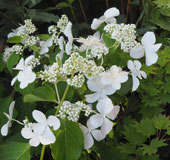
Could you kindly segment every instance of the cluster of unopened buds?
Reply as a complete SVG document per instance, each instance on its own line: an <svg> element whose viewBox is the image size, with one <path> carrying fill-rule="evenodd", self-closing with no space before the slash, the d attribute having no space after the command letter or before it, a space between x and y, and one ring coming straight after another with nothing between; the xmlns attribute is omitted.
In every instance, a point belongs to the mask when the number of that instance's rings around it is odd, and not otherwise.
<svg viewBox="0 0 170 160"><path fill-rule="evenodd" d="M39 36L32 35L36 30L35 26L32 24L31 20L26 20L24 25L22 25L9 34L8 38L16 36L21 36L22 40L20 45L16 45L10 48L6 48L4 55L4 61L7 61L11 54L18 54L22 55L17 65L12 69L18 70L18 74L12 79L11 84L12 86L16 81L20 81L20 87L22 90L37 79L54 84L60 83L60 81L64 81L69 86L73 86L73 88L79 88L86 84L89 91L94 93L84 95L85 99L88 104L80 101L73 103L63 100L57 107L58 113L47 118L45 116L41 111L35 110L31 113L36 123L31 123L27 120L22 123L12 118L14 102L11 103L9 110L9 115L5 113L9 121L1 128L1 132L4 137L8 134L8 128L11 127L12 121L15 121L25 126L21 131L21 133L24 138L29 139L30 146L37 146L40 144L47 145L55 142L56 138L52 130L56 130L60 128L60 120L66 118L79 124L84 134L85 139L84 144L85 149L88 149L92 147L95 140L99 141L105 138L112 129L113 125L113 121L117 116L120 110L119 106L113 104L109 96L114 94L118 90L120 90L122 83L128 82L128 76L131 75L133 83L132 87L132 91L135 91L138 87L142 78L148 78L145 72L141 70L142 66L141 62L137 60L145 56L146 65L149 66L157 62L158 58L157 52L161 45L162 44L155 44L156 40L155 34L152 32L148 32L141 38L141 43L136 40L136 33L134 24L129 25L125 24L117 24L115 17L120 14L118 9L114 7L107 10L99 19L95 18L92 23L91 28L95 31L103 22L105 25L103 33L96 32L94 35L91 35L86 38L74 38L72 34L72 24L64 14L55 27L51 25L48 29L49 34L45 40L38 37ZM124 52L129 52L130 56L135 60L127 60L127 66L129 72L116 65L113 65L108 68L103 68L103 57L109 54L109 49L103 39L103 34L105 34L116 41ZM35 72L36 66L40 65L44 58L49 59L50 55L49 53L52 48L56 48L60 51L55 55L55 60L43 63L43 68L39 67L41 70ZM86 117L90 116L87 121L86 126L82 125L79 121L81 111L84 112ZM34 54L24 59L24 51L27 48ZM92 109L92 103L94 105L97 101L96 109ZM80 44L75 46L74 41L78 42ZM98 61L101 60L100 66L96 61ZM63 59L66 54L67 59ZM81 55L85 52L85 56Z"/></svg>

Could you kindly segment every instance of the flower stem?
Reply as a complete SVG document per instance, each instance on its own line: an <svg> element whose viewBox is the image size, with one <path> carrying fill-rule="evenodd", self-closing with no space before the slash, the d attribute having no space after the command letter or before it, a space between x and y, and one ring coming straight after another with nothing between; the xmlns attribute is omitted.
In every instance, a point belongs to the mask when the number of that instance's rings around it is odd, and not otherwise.
<svg viewBox="0 0 170 160"><path fill-rule="evenodd" d="M126 14L125 23L129 22L128 21L128 19L130 7L131 0L128 0L127 9Z"/></svg>
<svg viewBox="0 0 170 160"><path fill-rule="evenodd" d="M86 15L84 10L83 5L81 0L79 0L79 2L82 12L85 22L88 24Z"/></svg>
<svg viewBox="0 0 170 160"><path fill-rule="evenodd" d="M43 159L45 151L45 147L47 146L43 145L42 148L41 153L40 160L44 160Z"/></svg>
<svg viewBox="0 0 170 160"><path fill-rule="evenodd" d="M73 9L72 5L70 5L70 8L73 18L75 22L75 24L79 23L77 21L77 17L76 19L75 13Z"/></svg>
<svg viewBox="0 0 170 160"><path fill-rule="evenodd" d="M108 0L104 0L106 1L106 7L109 8L109 4Z"/></svg>
<svg viewBox="0 0 170 160"><path fill-rule="evenodd" d="M57 99L60 104L60 98L58 90L57 83L54 83L57 96Z"/></svg>

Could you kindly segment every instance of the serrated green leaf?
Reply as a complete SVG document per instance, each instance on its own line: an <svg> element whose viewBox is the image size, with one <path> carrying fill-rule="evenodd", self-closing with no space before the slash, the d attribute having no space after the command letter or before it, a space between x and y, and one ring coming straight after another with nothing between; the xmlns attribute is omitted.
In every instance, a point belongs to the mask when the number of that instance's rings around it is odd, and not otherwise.
<svg viewBox="0 0 170 160"><path fill-rule="evenodd" d="M138 133L137 132L135 127L133 126L125 126L125 131L123 132L125 136L126 140L128 140L130 144L135 145L139 145L145 142L146 138L146 137Z"/></svg>
<svg viewBox="0 0 170 160"><path fill-rule="evenodd" d="M169 118L164 115L160 114L160 115L156 117L153 119L153 123L156 129L161 130L162 129L166 129L170 126L170 122Z"/></svg>
<svg viewBox="0 0 170 160"><path fill-rule="evenodd" d="M11 142L9 143L0 145L0 159L3 160L30 160L30 147L29 143L15 142Z"/></svg>
<svg viewBox="0 0 170 160"><path fill-rule="evenodd" d="M45 85L42 87L36 88L33 92L32 94L28 94L24 96L24 102L30 102L45 101L52 102L56 102L56 97L55 90L53 88L46 84L47 85Z"/></svg>
<svg viewBox="0 0 170 160"><path fill-rule="evenodd" d="M20 58L20 55L16 54L12 54L8 59L7 63L7 67L10 73L12 73L12 71L13 67L17 64Z"/></svg>
<svg viewBox="0 0 170 160"><path fill-rule="evenodd" d="M142 147L143 151L144 156L146 154L151 155L157 153L158 148L163 146L167 146L169 144L164 143L164 140L153 139L150 144L151 145L147 145L143 144L143 149Z"/></svg>
<svg viewBox="0 0 170 160"><path fill-rule="evenodd" d="M56 137L56 141L55 143L51 145L52 155L55 160L77 160L81 154L83 148L84 143L83 145L84 137L82 131L77 123L70 121L69 122L66 118L65 120L63 120L62 126L60 130L56 131L55 135Z"/></svg>
<svg viewBox="0 0 170 160"><path fill-rule="evenodd" d="M136 154L136 146L133 145L128 143L124 144L125 143L121 143L121 145L117 147L119 148L121 152L128 154Z"/></svg>
<svg viewBox="0 0 170 160"><path fill-rule="evenodd" d="M166 64L165 69L166 73L169 74L170 74L170 61L169 59L169 63Z"/></svg>
<svg viewBox="0 0 170 160"><path fill-rule="evenodd" d="M6 41L9 43L21 43L22 41L22 37L18 36L15 36L10 38Z"/></svg>
<svg viewBox="0 0 170 160"><path fill-rule="evenodd" d="M75 0L67 0L68 3L72 4Z"/></svg>
<svg viewBox="0 0 170 160"><path fill-rule="evenodd" d="M149 137L150 137L150 136L155 134L156 130L153 124L153 121L147 118L146 119L142 119L139 123L137 121L135 125L134 125L137 130L137 132L138 132L144 136Z"/></svg>

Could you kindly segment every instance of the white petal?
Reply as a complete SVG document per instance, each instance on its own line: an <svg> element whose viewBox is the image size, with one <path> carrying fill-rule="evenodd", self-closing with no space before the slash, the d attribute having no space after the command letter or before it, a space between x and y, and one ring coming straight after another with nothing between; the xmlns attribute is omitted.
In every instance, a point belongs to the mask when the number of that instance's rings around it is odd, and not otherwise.
<svg viewBox="0 0 170 160"><path fill-rule="evenodd" d="M107 85L103 88L102 89L102 93L106 95L111 95L116 91L111 85Z"/></svg>
<svg viewBox="0 0 170 160"><path fill-rule="evenodd" d="M85 95L87 103L88 102L89 103L93 103L99 99L100 97L100 93L96 92L96 93Z"/></svg>
<svg viewBox="0 0 170 160"><path fill-rule="evenodd" d="M141 41L144 47L147 46L153 45L156 41L156 38L154 33L152 32L146 32L142 38Z"/></svg>
<svg viewBox="0 0 170 160"><path fill-rule="evenodd" d="M22 57L19 62L15 68L12 69L19 70L24 70L25 65L24 60Z"/></svg>
<svg viewBox="0 0 170 160"><path fill-rule="evenodd" d="M70 55L71 53L72 46L73 40L69 40L66 45L66 49L65 47L67 55Z"/></svg>
<svg viewBox="0 0 170 160"><path fill-rule="evenodd" d="M105 99L100 99L97 105L96 106L97 110L101 113L105 115L106 114L110 113L112 111L113 107L112 101L108 98L103 98Z"/></svg>
<svg viewBox="0 0 170 160"><path fill-rule="evenodd" d="M13 32L10 33L6 36L9 38L16 36L17 34Z"/></svg>
<svg viewBox="0 0 170 160"><path fill-rule="evenodd" d="M2 136L7 136L8 132L8 130L9 120L7 123L2 126L1 131Z"/></svg>
<svg viewBox="0 0 170 160"><path fill-rule="evenodd" d="M87 133L85 136L84 148L87 149L91 148L93 146L94 142L94 141L90 133Z"/></svg>
<svg viewBox="0 0 170 160"><path fill-rule="evenodd" d="M44 131L46 127L46 124L40 123L35 123L33 127L33 130L35 134L42 134Z"/></svg>
<svg viewBox="0 0 170 160"><path fill-rule="evenodd" d="M142 76L142 77L146 79L147 78L147 74L143 71L140 71L140 73Z"/></svg>
<svg viewBox="0 0 170 160"><path fill-rule="evenodd" d="M133 83L132 90L133 91L134 91L138 88L139 84L139 81L137 77L133 75L132 76Z"/></svg>
<svg viewBox="0 0 170 160"><path fill-rule="evenodd" d="M63 45L64 41L63 35L62 37L61 35L58 41L59 46L60 50L63 50L64 49Z"/></svg>
<svg viewBox="0 0 170 160"><path fill-rule="evenodd" d="M104 13L105 18L108 19L109 18L118 16L120 13L118 9L114 7L107 9Z"/></svg>
<svg viewBox="0 0 170 160"><path fill-rule="evenodd" d="M104 118L103 121L103 125L101 127L101 133L105 135L106 135L111 131L113 126L113 122L106 118Z"/></svg>
<svg viewBox="0 0 170 160"><path fill-rule="evenodd" d="M13 111L15 103L15 101L12 101L9 107L9 114L11 119L12 119Z"/></svg>
<svg viewBox="0 0 170 160"><path fill-rule="evenodd" d="M87 134L89 130L86 126L82 125L80 125L81 130L82 130L84 135L86 135Z"/></svg>
<svg viewBox="0 0 170 160"><path fill-rule="evenodd" d="M135 68L134 64L132 60L128 60L127 66L129 70L134 70Z"/></svg>
<svg viewBox="0 0 170 160"><path fill-rule="evenodd" d="M137 47L132 48L130 52L130 56L135 59L139 59L143 57L144 55L144 49L142 45Z"/></svg>
<svg viewBox="0 0 170 160"><path fill-rule="evenodd" d="M45 43L45 44L47 47L51 47L53 43L53 42L52 38L49 38Z"/></svg>
<svg viewBox="0 0 170 160"><path fill-rule="evenodd" d="M46 121L46 115L45 117L44 113L40 112L42 111L34 110L32 113L33 118L38 122L41 123L46 123L47 119Z"/></svg>
<svg viewBox="0 0 170 160"><path fill-rule="evenodd" d="M134 62L135 67L139 70L140 70L141 66L141 65L140 61L136 60Z"/></svg>
<svg viewBox="0 0 170 160"><path fill-rule="evenodd" d="M151 65L156 63L158 59L158 57L157 53L151 52L146 50L145 53L146 64L147 66L151 66Z"/></svg>
<svg viewBox="0 0 170 160"><path fill-rule="evenodd" d="M87 81L87 85L89 89L90 90L94 92L101 90L100 89L100 85L99 87L98 82L97 84L95 79L91 79Z"/></svg>
<svg viewBox="0 0 170 160"><path fill-rule="evenodd" d="M27 66L30 61L34 58L35 58L34 55L32 55L28 57L25 59L25 66Z"/></svg>
<svg viewBox="0 0 170 160"><path fill-rule="evenodd" d="M73 23L69 22L66 27L64 31L64 35L69 38L73 38L72 33L72 24Z"/></svg>
<svg viewBox="0 0 170 160"><path fill-rule="evenodd" d="M105 21L95 18L94 18L92 22L91 27L94 31L95 30Z"/></svg>
<svg viewBox="0 0 170 160"><path fill-rule="evenodd" d="M110 85L112 81L112 77L110 73L106 72L105 72L101 78L101 82L105 85Z"/></svg>
<svg viewBox="0 0 170 160"><path fill-rule="evenodd" d="M32 137L34 138L30 139L29 144L34 147L37 147L40 143L38 136L35 136L37 137Z"/></svg>
<svg viewBox="0 0 170 160"><path fill-rule="evenodd" d="M107 117L108 117L113 120L116 118L120 110L120 106L114 106L113 110L108 114L107 113Z"/></svg>
<svg viewBox="0 0 170 160"><path fill-rule="evenodd" d="M96 114L92 116L88 119L87 123L87 127L90 129L88 130L91 130L95 129L101 126L103 122L103 116L100 114Z"/></svg>
<svg viewBox="0 0 170 160"><path fill-rule="evenodd" d="M109 18L106 20L104 20L108 23L116 24L117 22L116 18L112 17L110 18Z"/></svg>
<svg viewBox="0 0 170 160"><path fill-rule="evenodd" d="M49 116L47 120L48 125L51 127L53 127L53 130L55 130L59 129L60 125L60 122L58 118L54 116Z"/></svg>
<svg viewBox="0 0 170 160"><path fill-rule="evenodd" d="M16 76L12 79L11 84L12 87L16 81L18 77Z"/></svg>
<svg viewBox="0 0 170 160"><path fill-rule="evenodd" d="M157 52L162 45L163 44L158 43L160 44L156 44L151 47L151 49L153 52Z"/></svg>
<svg viewBox="0 0 170 160"><path fill-rule="evenodd" d="M48 47L44 47L40 50L39 54L41 55L47 53L48 53L49 50Z"/></svg>
<svg viewBox="0 0 170 160"><path fill-rule="evenodd" d="M35 135L30 128L24 127L23 129L22 127L21 134L25 139L29 139L34 137Z"/></svg>
<svg viewBox="0 0 170 160"><path fill-rule="evenodd" d="M47 145L55 142L56 140L56 138L53 133L48 126L47 126L45 130L42 135L43 139L40 139L40 142L45 145Z"/></svg>
<svg viewBox="0 0 170 160"><path fill-rule="evenodd" d="M102 134L101 130L93 130L91 133L96 140L99 141L103 140L106 136L105 134Z"/></svg>

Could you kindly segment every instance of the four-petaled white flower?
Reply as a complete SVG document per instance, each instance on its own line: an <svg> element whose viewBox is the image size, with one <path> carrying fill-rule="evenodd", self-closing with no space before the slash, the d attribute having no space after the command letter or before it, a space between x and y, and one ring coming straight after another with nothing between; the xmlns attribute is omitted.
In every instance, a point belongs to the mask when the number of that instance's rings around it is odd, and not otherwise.
<svg viewBox="0 0 170 160"><path fill-rule="evenodd" d="M14 104L15 106L15 101L12 101L9 107L9 114L5 113L4 113L7 118L8 118L8 122L2 126L1 131L2 136L7 136L8 132L8 130L11 126L12 124L11 123L13 114Z"/></svg>
<svg viewBox="0 0 170 160"><path fill-rule="evenodd" d="M99 141L105 138L105 134L104 136L99 129L96 129L99 127L100 123L99 122L99 126L98 124L94 124L94 125L89 122L89 119L87 122L87 127L82 125L80 125L81 130L82 129L84 136L84 148L87 149L91 148L93 145L94 143L93 136L95 140Z"/></svg>
<svg viewBox="0 0 170 160"><path fill-rule="evenodd" d="M68 42L66 44L66 49L65 47L66 51L66 52L69 56L71 53L71 51L73 43L72 27L72 23L70 22L69 22L66 27L64 31L64 35L68 38Z"/></svg>
<svg viewBox="0 0 170 160"><path fill-rule="evenodd" d="M99 19L95 18L94 18L92 22L91 27L93 30L97 29L103 22L110 23L114 23L115 25L116 21L115 17L118 16L119 16L120 13L118 9L114 7L111 8L105 11L103 17L102 15Z"/></svg>
<svg viewBox="0 0 170 160"><path fill-rule="evenodd" d="M158 59L158 56L156 52L158 51L162 44L161 43L157 44L155 44L156 40L155 34L152 32L146 32L142 38L143 39L141 41L142 45L135 47L130 51L130 56L133 58L138 59L143 57L145 52L145 56L146 64L147 66L151 66L151 65L156 63Z"/></svg>
<svg viewBox="0 0 170 160"><path fill-rule="evenodd" d="M89 118L89 123L93 125L96 125L101 126L101 133L106 136L111 130L113 126L113 122L112 121L107 118L109 118L113 120L114 120L119 112L120 108L119 106L115 106L113 105L111 100L108 98L103 98L105 99L100 99L96 107L96 108L99 113L94 115Z"/></svg>
<svg viewBox="0 0 170 160"><path fill-rule="evenodd" d="M32 71L32 66L28 65L29 63L34 57L33 55L30 56L24 60L22 57L19 62L15 68L12 69L19 70L20 70L17 76L12 79L11 84L12 86L16 81L17 79L20 83L20 88L23 89L28 86L28 84L33 82L36 78L36 74Z"/></svg>
<svg viewBox="0 0 170 160"><path fill-rule="evenodd" d="M48 53L49 49L49 47L51 47L53 43L53 42L52 38L49 38L49 39L45 41L41 41L40 44L41 49L39 53L41 55L47 53Z"/></svg>
<svg viewBox="0 0 170 160"><path fill-rule="evenodd" d="M55 142L56 139L53 133L50 128L51 127L55 130L59 129L60 125L60 122L58 118L54 116L49 116L46 120L46 116L41 112L37 110L35 110L32 112L33 118L39 123L33 123L32 125L26 126L22 129L21 133L23 137L30 140L29 142L31 146L38 146L40 143L44 145L47 145Z"/></svg>
<svg viewBox="0 0 170 160"><path fill-rule="evenodd" d="M95 92L95 93L87 95L85 95L86 99L86 100L88 103L92 103L102 98L104 98L108 96L106 95L110 95L114 93L115 91L115 89L110 85L105 85L101 82L101 78L103 77L99 76L93 79L89 79L87 82L87 85L89 89L90 90L94 92Z"/></svg>
<svg viewBox="0 0 170 160"><path fill-rule="evenodd" d="M145 72L140 70L141 66L141 63L139 61L135 60L134 62L130 60L129 59L127 66L130 70L132 75L133 84L132 89L132 91L134 91L138 88L139 84L139 79L142 79L142 77L146 79L147 77L146 73Z"/></svg>
<svg viewBox="0 0 170 160"><path fill-rule="evenodd" d="M101 82L105 85L111 85L115 91L120 89L121 87L121 83L123 83L127 81L128 79L128 72L122 71L123 70L119 67L115 65L113 65L108 71L104 72L103 77L102 75Z"/></svg>

